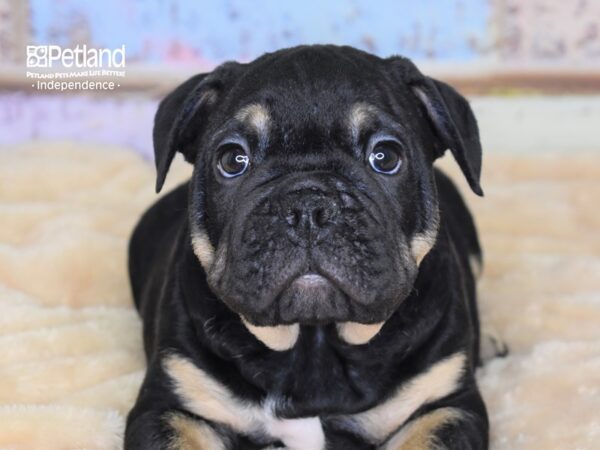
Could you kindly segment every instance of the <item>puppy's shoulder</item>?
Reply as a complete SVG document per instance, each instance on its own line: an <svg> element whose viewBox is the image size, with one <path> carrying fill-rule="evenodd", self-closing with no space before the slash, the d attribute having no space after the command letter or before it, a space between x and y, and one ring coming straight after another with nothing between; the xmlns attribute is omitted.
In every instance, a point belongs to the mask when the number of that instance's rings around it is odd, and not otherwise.
<svg viewBox="0 0 600 450"><path fill-rule="evenodd" d="M134 297L138 304L140 291L149 272L156 261L157 255L164 255L169 252L163 251L175 245L174 239L179 235L177 231L187 219L187 201L189 182L185 182L162 197L149 208L142 216L135 228L129 241L128 256L129 269Z"/></svg>
<svg viewBox="0 0 600 450"><path fill-rule="evenodd" d="M461 254L475 256L479 261L481 258L481 250L476 227L473 217L459 190L455 184L448 176L438 169L435 169L435 179L438 193L440 213L440 217L458 249Z"/></svg>
<svg viewBox="0 0 600 450"><path fill-rule="evenodd" d="M189 187L189 181L178 186L158 199L155 203L148 208L142 216L134 231L134 235L140 231L147 231L148 227L156 226L157 222L162 225L180 217L186 213L187 209L187 202Z"/></svg>

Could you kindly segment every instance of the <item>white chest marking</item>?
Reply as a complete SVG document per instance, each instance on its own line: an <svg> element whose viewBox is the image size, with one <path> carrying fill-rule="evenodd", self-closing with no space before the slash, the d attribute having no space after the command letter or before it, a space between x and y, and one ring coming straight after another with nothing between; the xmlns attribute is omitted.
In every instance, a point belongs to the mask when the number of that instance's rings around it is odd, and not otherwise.
<svg viewBox="0 0 600 450"><path fill-rule="evenodd" d="M266 427L268 434L279 439L290 450L323 450L325 447L325 438L322 426L319 418L317 417L294 419L278 419L272 416L267 422Z"/></svg>

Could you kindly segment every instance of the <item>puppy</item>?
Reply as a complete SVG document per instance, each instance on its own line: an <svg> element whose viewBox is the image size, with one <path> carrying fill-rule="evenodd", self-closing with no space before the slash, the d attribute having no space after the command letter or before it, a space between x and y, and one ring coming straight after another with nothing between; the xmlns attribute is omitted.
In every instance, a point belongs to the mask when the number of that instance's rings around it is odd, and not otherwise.
<svg viewBox="0 0 600 450"><path fill-rule="evenodd" d="M160 191L176 151L195 166L191 180L163 197L144 214L130 239L129 266L133 295L143 321L148 370L136 403L128 417L125 440L126 449L291 449L295 450L412 449L487 449L489 420L473 374L478 356L479 336L473 265L482 261L473 220L453 183L432 165L449 148L473 191L480 196L481 147L475 118L466 100L448 85L423 75L403 56L383 59L349 47L303 46L269 53L248 64L225 63L210 73L193 76L165 98L157 111L153 135L157 172L156 191Z"/></svg>

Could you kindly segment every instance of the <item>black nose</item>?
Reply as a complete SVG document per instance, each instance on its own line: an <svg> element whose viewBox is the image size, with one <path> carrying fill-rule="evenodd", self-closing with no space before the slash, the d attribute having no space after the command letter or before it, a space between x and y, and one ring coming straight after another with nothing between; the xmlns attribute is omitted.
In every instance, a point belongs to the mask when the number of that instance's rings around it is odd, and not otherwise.
<svg viewBox="0 0 600 450"><path fill-rule="evenodd" d="M292 235L299 239L306 241L314 241L319 239L329 227L336 220L339 213L339 208L336 200L322 191L314 188L306 188L286 193L282 198L284 217L283 217Z"/></svg>

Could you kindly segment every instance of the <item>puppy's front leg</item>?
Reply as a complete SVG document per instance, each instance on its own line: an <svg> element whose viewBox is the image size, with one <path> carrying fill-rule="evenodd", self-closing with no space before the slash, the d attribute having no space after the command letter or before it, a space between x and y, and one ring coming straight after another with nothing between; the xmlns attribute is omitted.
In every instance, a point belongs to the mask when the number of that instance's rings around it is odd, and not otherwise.
<svg viewBox="0 0 600 450"><path fill-rule="evenodd" d="M231 436L216 428L209 423L198 418L182 412L182 407L172 391L166 375L161 365L157 364L149 367L139 395L135 405L128 416L125 437L125 450L185 450L190 449L223 450L232 448Z"/></svg>
<svg viewBox="0 0 600 450"><path fill-rule="evenodd" d="M150 410L134 417L128 423L125 440L125 450L141 449L156 450L190 450L194 449L209 450L222 450L231 449L230 440L226 435L222 435L208 423L194 419L180 413L155 410Z"/></svg>
<svg viewBox="0 0 600 450"><path fill-rule="evenodd" d="M405 425L382 445L381 450L486 450L488 446L488 419L482 399L475 386L469 390L440 403L437 407L413 419Z"/></svg>

